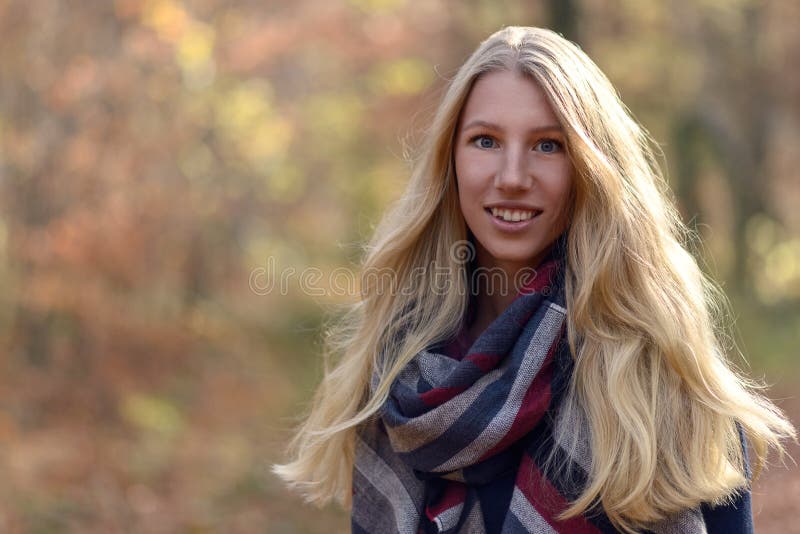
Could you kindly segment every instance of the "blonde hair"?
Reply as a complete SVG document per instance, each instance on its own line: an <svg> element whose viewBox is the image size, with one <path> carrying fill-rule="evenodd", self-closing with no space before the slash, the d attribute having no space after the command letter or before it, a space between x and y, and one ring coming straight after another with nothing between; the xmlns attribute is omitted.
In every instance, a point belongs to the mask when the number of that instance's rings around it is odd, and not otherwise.
<svg viewBox="0 0 800 534"><path fill-rule="evenodd" d="M452 155L459 115L477 77L502 68L528 75L541 86L566 133L569 154L575 168L575 203L568 235L566 284L569 342L576 364L563 409L585 413L592 456L587 486L561 517L581 515L599 501L616 527L631 531L708 501L718 503L748 483L737 422L748 439L756 474L762 469L770 446L783 453L782 439L795 436L795 430L778 408L755 391L758 386L737 374L727 360L718 321L724 317L724 296L702 272L684 244L693 236L679 218L657 164L648 134L632 119L607 78L577 46L547 29L507 26L484 41L450 81L427 135L404 195L382 219L368 247L362 266L365 272L391 271L405 291L386 292L372 277L362 281L362 295L327 338L324 379L315 393L311 411L291 443L293 460L273 470L311 502L322 504L334 498L350 506L355 429L378 412L395 377L417 352L456 333L467 308L468 290L462 264L449 253L451 245L468 237L458 203ZM435 291L430 264L447 267L454 276L452 292ZM370 386L373 370L381 378Z"/></svg>

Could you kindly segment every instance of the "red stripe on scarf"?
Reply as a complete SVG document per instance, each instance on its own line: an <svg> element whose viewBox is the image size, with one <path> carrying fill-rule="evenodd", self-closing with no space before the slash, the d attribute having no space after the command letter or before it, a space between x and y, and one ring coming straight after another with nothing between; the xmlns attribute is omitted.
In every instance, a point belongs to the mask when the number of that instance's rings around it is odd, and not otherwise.
<svg viewBox="0 0 800 534"><path fill-rule="evenodd" d="M554 275L556 274L558 265L556 262L549 261L540 265L532 279L529 280L519 288L517 298L522 295L528 295L536 292L540 292L553 281Z"/></svg>
<svg viewBox="0 0 800 534"><path fill-rule="evenodd" d="M466 386L434 388L426 392L419 395L420 400L428 406L437 406L448 401L468 388L467 384Z"/></svg>
<svg viewBox="0 0 800 534"><path fill-rule="evenodd" d="M496 366L501 359L501 355L495 354L474 353L465 357L465 359L471 362L483 372L487 372Z"/></svg>
<svg viewBox="0 0 800 534"><path fill-rule="evenodd" d="M438 501L427 506L425 510L426 516L432 521L439 515L449 509L462 504L466 501L467 489L465 484L455 481L449 481L442 495Z"/></svg>
<svg viewBox="0 0 800 534"><path fill-rule="evenodd" d="M420 399L428 406L437 406L452 399L453 397L467 389L472 384L468 384L463 386L434 388L419 395ZM483 372L487 372L496 366L501 357L500 355L476 353L467 356L466 359L470 361Z"/></svg>
<svg viewBox="0 0 800 534"><path fill-rule="evenodd" d="M544 519L559 533L580 534L600 534L600 530L591 523L583 516L574 517L560 522L554 518L569 506L569 502L550 482L542 473L539 468L526 452L522 458L517 475L516 485L531 504Z"/></svg>

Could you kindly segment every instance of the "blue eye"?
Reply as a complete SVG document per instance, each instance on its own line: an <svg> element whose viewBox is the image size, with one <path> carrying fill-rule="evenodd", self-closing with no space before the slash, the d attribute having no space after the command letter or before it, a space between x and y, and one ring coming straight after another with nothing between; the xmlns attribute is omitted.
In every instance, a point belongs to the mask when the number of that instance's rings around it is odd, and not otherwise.
<svg viewBox="0 0 800 534"><path fill-rule="evenodd" d="M538 143L535 148L542 152L547 153L552 153L557 152L563 148L563 145L559 142L555 140L549 139L545 139Z"/></svg>
<svg viewBox="0 0 800 534"><path fill-rule="evenodd" d="M495 144L494 139L488 136L484 135L480 135L472 138L470 141L472 144L476 144L477 147L485 149L489 149L494 148Z"/></svg>

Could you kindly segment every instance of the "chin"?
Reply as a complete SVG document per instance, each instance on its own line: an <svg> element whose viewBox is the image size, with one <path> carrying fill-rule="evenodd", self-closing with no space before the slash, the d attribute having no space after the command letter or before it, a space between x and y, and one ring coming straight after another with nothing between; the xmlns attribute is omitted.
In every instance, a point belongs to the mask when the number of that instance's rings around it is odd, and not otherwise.
<svg viewBox="0 0 800 534"><path fill-rule="evenodd" d="M492 257L496 262L507 263L511 263L532 266L536 259L543 251L537 250L535 251L513 252L493 251L495 252L489 251Z"/></svg>

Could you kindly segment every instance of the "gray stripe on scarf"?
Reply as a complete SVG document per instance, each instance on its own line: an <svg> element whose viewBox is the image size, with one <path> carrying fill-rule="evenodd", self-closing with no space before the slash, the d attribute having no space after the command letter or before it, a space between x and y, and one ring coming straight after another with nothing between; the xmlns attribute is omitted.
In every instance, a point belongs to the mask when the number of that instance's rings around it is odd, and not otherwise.
<svg viewBox="0 0 800 534"><path fill-rule="evenodd" d="M677 514L658 523L649 529L655 534L683 534L688 533L707 534L707 531L704 519L699 509L693 509Z"/></svg>
<svg viewBox="0 0 800 534"><path fill-rule="evenodd" d="M486 426L479 436L458 453L434 469L435 472L455 470L476 463L486 452L497 444L508 432L516 418L525 395L531 384L538 374L542 364L546 358L553 341L559 333L564 319L563 313L550 305L546 311L527 348L514 382L502 407L493 419Z"/></svg>
<svg viewBox="0 0 800 534"><path fill-rule="evenodd" d="M456 527L464 507L465 503L463 502L442 512L434 518L434 522L438 526L440 532L446 531Z"/></svg>
<svg viewBox="0 0 800 534"><path fill-rule="evenodd" d="M356 456L357 460L355 467L370 483L375 489L389 501L395 510L395 520L398 533L416 534L420 519L412 497L391 467L375 453L376 452L357 435L356 440Z"/></svg>
<svg viewBox="0 0 800 534"><path fill-rule="evenodd" d="M417 502L418 498L424 495L425 489L425 482L419 479L404 461L394 453L391 444L387 438L383 421L375 418L374 423L362 428L359 434L360 438L394 471L405 487L407 492L412 496L412 500ZM417 512L422 513L422 509L420 505Z"/></svg>
<svg viewBox="0 0 800 534"><path fill-rule="evenodd" d="M356 490L353 495L351 518L351 522L357 525L366 532L374 532L389 533L397 531L395 516L405 512L395 508L394 504L377 491L368 479L358 470L354 468L353 475L353 483Z"/></svg>
<svg viewBox="0 0 800 534"><path fill-rule="evenodd" d="M519 488L515 486L511 501L509 510L529 532L539 534L558 534L546 520L541 516L527 499Z"/></svg>
<svg viewBox="0 0 800 534"><path fill-rule="evenodd" d="M484 375L465 391L437 407L396 427L387 426L387 432L389 436L394 450L399 453L412 451L438 438L446 431L471 407L484 390L499 379L510 364L508 359L500 367Z"/></svg>
<svg viewBox="0 0 800 534"><path fill-rule="evenodd" d="M415 356L413 360L402 370L399 376L399 380L413 389L416 389L418 381L421 378L432 384L438 384L445 380L450 373L459 365L460 361L449 357L426 351L422 351L419 355Z"/></svg>
<svg viewBox="0 0 800 534"><path fill-rule="evenodd" d="M485 526L483 520L483 515L479 500L476 499L469 514L462 525L459 534L485 534Z"/></svg>

